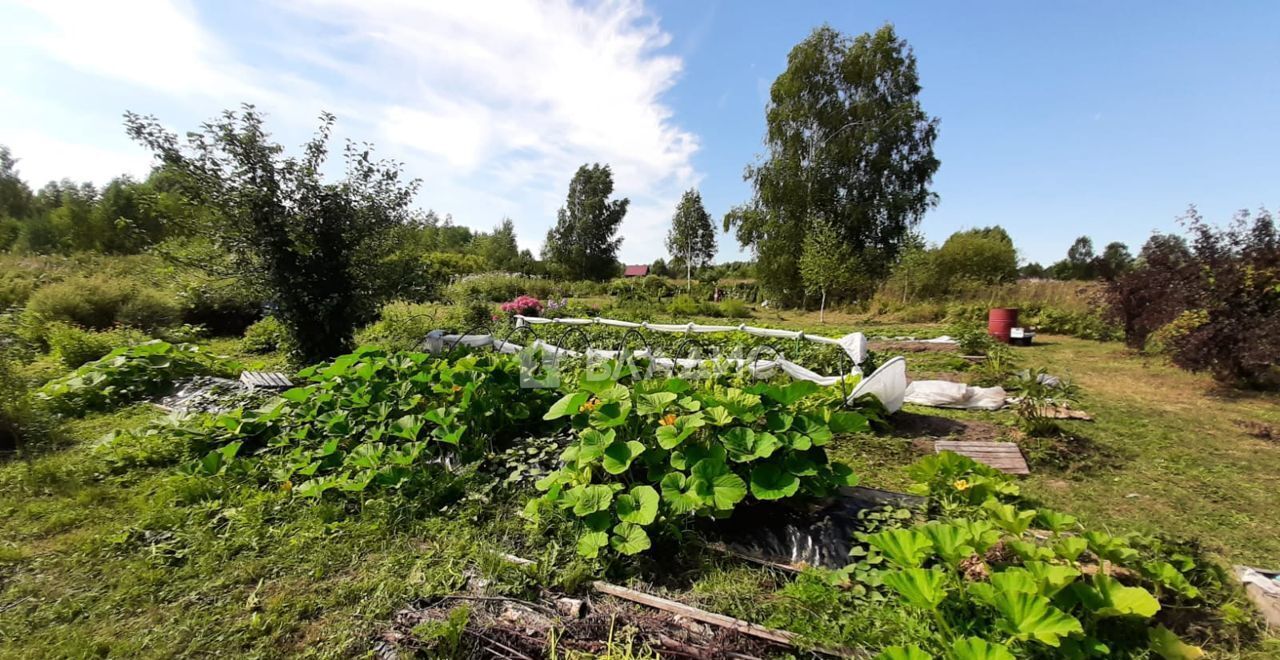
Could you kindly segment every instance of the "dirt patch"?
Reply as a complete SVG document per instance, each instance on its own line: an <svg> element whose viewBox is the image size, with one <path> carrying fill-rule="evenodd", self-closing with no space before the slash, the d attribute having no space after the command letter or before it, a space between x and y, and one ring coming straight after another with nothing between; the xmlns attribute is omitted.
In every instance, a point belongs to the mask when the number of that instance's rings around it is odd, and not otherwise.
<svg viewBox="0 0 1280 660"><path fill-rule="evenodd" d="M711 626L660 611L606 597L583 599L580 613L557 605L555 595L547 594L535 602L497 596L459 595L415 603L395 613L389 628L376 641L376 656L384 660L418 657L511 658L545 658L553 647L558 655L580 653L592 656L609 655L631 647L636 651L647 647L665 658L771 657L786 649L726 628Z"/></svg>
<svg viewBox="0 0 1280 660"><path fill-rule="evenodd" d="M900 411L889 419L892 425L891 434L897 437L918 440L933 440L938 439L972 441L994 441L1008 438L1011 434L1010 429L989 422L961 420L938 416L925 415Z"/></svg>

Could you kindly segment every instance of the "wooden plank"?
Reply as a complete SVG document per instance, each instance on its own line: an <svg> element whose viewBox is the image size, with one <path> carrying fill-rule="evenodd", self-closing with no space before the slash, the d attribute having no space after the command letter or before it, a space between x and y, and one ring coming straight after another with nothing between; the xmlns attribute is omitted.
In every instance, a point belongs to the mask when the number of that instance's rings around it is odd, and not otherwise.
<svg viewBox="0 0 1280 660"><path fill-rule="evenodd" d="M595 581L592 586L596 591L641 604L704 623L734 630L741 633L793 648L799 648L796 643L798 635L787 631L768 628L743 620L707 611L654 595L602 581ZM812 650L835 657L869 657L864 653L857 653L850 649L837 649L817 647Z"/></svg>
<svg viewBox="0 0 1280 660"><path fill-rule="evenodd" d="M935 453L950 451L967 457L1007 473L1023 475L1030 474L1030 468L1016 443L1000 442L956 441L939 440L934 443Z"/></svg>

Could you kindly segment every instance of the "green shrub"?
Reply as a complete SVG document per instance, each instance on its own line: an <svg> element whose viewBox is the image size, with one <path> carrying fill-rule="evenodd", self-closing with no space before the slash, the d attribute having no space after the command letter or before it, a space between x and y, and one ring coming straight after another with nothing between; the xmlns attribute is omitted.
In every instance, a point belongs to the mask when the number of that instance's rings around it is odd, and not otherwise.
<svg viewBox="0 0 1280 660"><path fill-rule="evenodd" d="M454 332L487 332L496 324L496 308L491 304L477 300L467 302L453 305L444 317L440 328Z"/></svg>
<svg viewBox="0 0 1280 660"><path fill-rule="evenodd" d="M74 369L88 362L99 359L118 347L141 343L147 340L147 336L136 330L128 328L116 328L109 331L98 332L59 322L47 325L45 335L51 355L70 368Z"/></svg>
<svg viewBox="0 0 1280 660"><path fill-rule="evenodd" d="M0 451L10 451L23 449L38 444L54 435L57 426L45 410L33 401L27 380L20 371L17 362L20 356L14 354L16 342L8 342L0 346Z"/></svg>
<svg viewBox="0 0 1280 660"><path fill-rule="evenodd" d="M48 328L50 324L59 323L77 326L90 330L105 331L117 326L128 326L154 333L175 326L181 317L178 304L162 292L144 288L133 281L103 274L86 277L75 277L43 287L32 295L22 316L22 332L23 338L41 347L48 347Z"/></svg>
<svg viewBox="0 0 1280 660"><path fill-rule="evenodd" d="M186 283L178 297L181 303L181 316L185 323L204 326L214 335L225 336L241 335L251 324L262 318L266 300L256 289L238 280L216 280L198 277L195 281Z"/></svg>
<svg viewBox="0 0 1280 660"><path fill-rule="evenodd" d="M956 341L961 354L970 356L985 355L995 343L984 326L960 323L952 325L947 333Z"/></svg>
<svg viewBox="0 0 1280 660"><path fill-rule="evenodd" d="M120 310L133 298L137 289L134 283L125 280L99 275L90 277L68 279L39 289L30 298L24 316L44 323L53 322L64 322L95 330L105 330L118 323Z"/></svg>
<svg viewBox="0 0 1280 660"><path fill-rule="evenodd" d="M448 317L454 313L452 308L432 304L414 303L396 301L384 305L380 310L378 320L357 332L356 338L359 345L374 345L392 351L417 349L431 330L443 327Z"/></svg>
<svg viewBox="0 0 1280 660"><path fill-rule="evenodd" d="M146 330L153 330L173 326L180 321L180 310L178 304L170 297L154 290L136 289L131 297L124 301L116 315L116 321L121 324Z"/></svg>
<svg viewBox="0 0 1280 660"><path fill-rule="evenodd" d="M741 319L751 317L751 311L746 304L739 300L733 299L729 299L720 303L720 311L724 317Z"/></svg>
<svg viewBox="0 0 1280 660"><path fill-rule="evenodd" d="M559 288L554 281L508 273L484 273L464 277L447 287L445 295L447 299L455 303L463 303L471 301L500 302L509 301L521 295L527 295L541 299L553 297Z"/></svg>
<svg viewBox="0 0 1280 660"><path fill-rule="evenodd" d="M672 299L667 308L669 313L676 317L691 317L699 315L703 307L689 295L681 294Z"/></svg>
<svg viewBox="0 0 1280 660"><path fill-rule="evenodd" d="M246 330L241 344L244 350L251 353L264 354L283 350L287 351L288 335L286 330L275 316L267 316L249 326Z"/></svg>
<svg viewBox="0 0 1280 660"><path fill-rule="evenodd" d="M66 376L49 382L37 392L37 398L48 402L59 413L77 415L92 410L103 410L168 392L176 379L198 375L229 375L236 370L235 366L205 352L197 346L155 340L132 346L117 348L98 360L85 364Z"/></svg>

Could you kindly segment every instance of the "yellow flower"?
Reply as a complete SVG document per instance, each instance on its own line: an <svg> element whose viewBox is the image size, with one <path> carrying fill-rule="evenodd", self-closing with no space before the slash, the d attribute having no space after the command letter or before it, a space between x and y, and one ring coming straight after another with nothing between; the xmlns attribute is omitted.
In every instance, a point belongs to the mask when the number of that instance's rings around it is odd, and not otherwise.
<svg viewBox="0 0 1280 660"><path fill-rule="evenodd" d="M956 490L963 491L969 489L970 485L968 481L964 479L959 479L952 484Z"/></svg>
<svg viewBox="0 0 1280 660"><path fill-rule="evenodd" d="M673 426L676 422L677 418L675 414L668 414L661 418L659 424L662 426Z"/></svg>
<svg viewBox="0 0 1280 660"><path fill-rule="evenodd" d="M452 392L456 393L462 391L462 387L458 385L453 385L452 388Z"/></svg>
<svg viewBox="0 0 1280 660"><path fill-rule="evenodd" d="M594 397L580 406L579 412L590 412L594 410L598 407L600 403L598 399Z"/></svg>

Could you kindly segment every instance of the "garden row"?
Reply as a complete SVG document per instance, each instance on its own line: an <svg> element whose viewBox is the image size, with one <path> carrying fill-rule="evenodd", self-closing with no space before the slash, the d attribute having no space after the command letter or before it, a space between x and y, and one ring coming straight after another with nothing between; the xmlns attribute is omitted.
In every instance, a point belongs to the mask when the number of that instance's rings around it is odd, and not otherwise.
<svg viewBox="0 0 1280 660"><path fill-rule="evenodd" d="M120 430L101 450L117 471L152 464L175 464L192 479L229 480L253 488L285 490L299 498L359 509L366 500L408 501L449 481L463 498L485 475L546 537L565 537L583 558L617 570L625 556L677 554L696 535L694 521L726 518L768 501L805 502L833 496L858 480L849 468L828 458L827 445L852 440L881 422L875 406L846 409L839 394L805 382L758 382L728 373L702 380L650 379L612 363L569 373L560 390L522 388L519 360L487 352L440 360L424 354L367 348L298 373L304 383L259 408L173 418L135 430ZM1024 502L1008 477L950 454L925 459L911 471L928 506L905 517L867 525L848 566L823 578L834 593L859 593L877 605L915 613L896 639L917 638L916 645L885 650L885 657L1036 657L1046 655L1137 657L1152 651L1166 658L1197 657L1197 650L1180 642L1177 633L1203 637L1227 591L1222 574L1177 546L1083 529L1073 518ZM41 395L69 411L109 407L159 391L176 375L218 370L218 361L186 348L153 342L117 352L47 386Z"/></svg>

